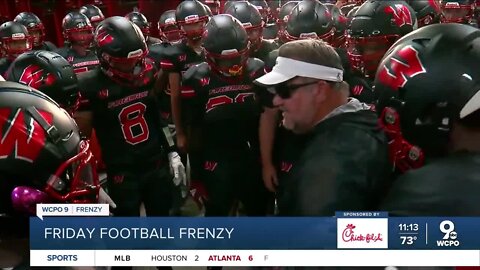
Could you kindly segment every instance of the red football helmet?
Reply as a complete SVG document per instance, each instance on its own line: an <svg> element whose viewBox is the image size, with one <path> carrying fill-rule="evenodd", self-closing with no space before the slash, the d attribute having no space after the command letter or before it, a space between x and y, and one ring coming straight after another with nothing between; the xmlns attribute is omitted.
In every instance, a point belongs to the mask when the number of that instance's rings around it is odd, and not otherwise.
<svg viewBox="0 0 480 270"><path fill-rule="evenodd" d="M288 41L303 39L320 39L331 44L335 32L334 23L331 13L325 5L317 1L300 1L292 10L289 15L284 37Z"/></svg>
<svg viewBox="0 0 480 270"><path fill-rule="evenodd" d="M114 16L106 19L98 26L94 38L94 42L98 59L99 59L101 68L106 75L120 83L131 85L131 84L140 83L147 69L146 61L146 56L148 53L148 49L141 31L137 26L124 17Z"/></svg>
<svg viewBox="0 0 480 270"><path fill-rule="evenodd" d="M290 14L293 9L300 1L289 1L287 2L281 6L276 23L278 27L278 33L277 35L281 41L282 42L284 43L288 41L285 37L285 30L289 17Z"/></svg>
<svg viewBox="0 0 480 270"><path fill-rule="evenodd" d="M159 35L163 41L165 41L173 43L180 41L182 38L182 33L176 21L175 12L175 10L168 10L161 14L161 15L159 19L158 24Z"/></svg>
<svg viewBox="0 0 480 270"><path fill-rule="evenodd" d="M445 0L441 2L440 9L441 7L442 15L441 21L444 23L463 23L468 24L473 19L475 8L475 0Z"/></svg>
<svg viewBox="0 0 480 270"><path fill-rule="evenodd" d="M417 21L415 11L404 1L393 0L385 1L368 0L355 11L348 26L347 33L347 51L352 69L356 70L363 75L367 77L373 77L382 58L388 49L401 37L409 33L417 28Z"/></svg>
<svg viewBox="0 0 480 270"><path fill-rule="evenodd" d="M19 23L15 22L7 22L0 25L0 33L1 49L2 55L13 61L17 56L27 51L32 50L33 46L33 38L29 34L27 28L23 25Z"/></svg>
<svg viewBox="0 0 480 270"><path fill-rule="evenodd" d="M11 82L4 82L0 88L0 131L2 138L0 145L0 168L2 184L7 187L10 193L13 209L35 214L35 204L48 202L57 203L97 203L100 186L95 166L95 161L89 149L89 142L81 139L76 123L65 110L61 108L51 99L41 92L22 84Z"/></svg>
<svg viewBox="0 0 480 270"><path fill-rule="evenodd" d="M105 18L105 17L101 9L96 6L91 4L88 4L83 6L79 9L80 13L81 13L87 16L91 23L94 28L95 29Z"/></svg>
<svg viewBox="0 0 480 270"><path fill-rule="evenodd" d="M220 13L220 0L202 0L201 2L209 7L213 15L216 15Z"/></svg>
<svg viewBox="0 0 480 270"><path fill-rule="evenodd" d="M21 12L15 17L13 21L16 22L23 24L27 29L29 33L33 38L33 44L34 48L36 48L42 45L45 39L45 28L43 23L39 18L38 16L31 12Z"/></svg>
<svg viewBox="0 0 480 270"><path fill-rule="evenodd" d="M259 48L262 41L262 31L264 26L264 22L260 13L257 8L250 3L245 1L241 1L239 2L235 2L223 13L231 15L240 21L247 32L249 38L251 51L254 52Z"/></svg>
<svg viewBox="0 0 480 270"><path fill-rule="evenodd" d="M87 16L79 12L75 11L67 14L64 18L62 22L63 33L65 40L73 44L77 44L85 46L90 46L93 40L93 28Z"/></svg>
<svg viewBox="0 0 480 270"><path fill-rule="evenodd" d="M193 40L197 40L201 38L203 33L205 29L205 26L209 19L209 15L207 10L202 3L196 0L191 1L184 1L179 4L176 10L176 21L184 35L188 38Z"/></svg>
<svg viewBox="0 0 480 270"><path fill-rule="evenodd" d="M241 22L232 16L227 14L221 14L213 17L207 25L205 33L202 42L203 47L205 51L207 61L213 70L225 77L235 77L243 75L245 71L245 66L248 59L249 51L249 46L248 35ZM223 38L218 38L220 36Z"/></svg>

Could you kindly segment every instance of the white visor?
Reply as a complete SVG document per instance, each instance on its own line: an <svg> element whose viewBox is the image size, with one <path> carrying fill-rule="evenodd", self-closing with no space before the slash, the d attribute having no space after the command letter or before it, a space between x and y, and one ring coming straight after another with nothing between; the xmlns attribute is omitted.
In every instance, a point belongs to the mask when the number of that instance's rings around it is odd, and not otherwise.
<svg viewBox="0 0 480 270"><path fill-rule="evenodd" d="M479 91L478 91L471 97L461 110L460 113L460 119L462 119L475 112L480 109L480 89Z"/></svg>
<svg viewBox="0 0 480 270"><path fill-rule="evenodd" d="M343 71L339 69L324 66L305 62L288 58L282 57L278 57L276 64L273 68L272 71L264 75L256 80L255 83L266 86L276 85L287 81L297 76L318 79L327 81L338 82L343 82Z"/></svg>

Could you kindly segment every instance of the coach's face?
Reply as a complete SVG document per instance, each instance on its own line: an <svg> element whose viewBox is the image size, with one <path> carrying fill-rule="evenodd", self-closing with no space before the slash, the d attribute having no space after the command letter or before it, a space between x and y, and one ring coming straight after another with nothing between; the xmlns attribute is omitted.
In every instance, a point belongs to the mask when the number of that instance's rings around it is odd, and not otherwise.
<svg viewBox="0 0 480 270"><path fill-rule="evenodd" d="M283 126L287 129L299 134L307 132L316 124L316 118L318 102L321 101L321 95L319 87L320 80L302 77L297 77L295 78L275 87L275 91L276 93L273 100L273 105L277 107L281 110L283 119Z"/></svg>

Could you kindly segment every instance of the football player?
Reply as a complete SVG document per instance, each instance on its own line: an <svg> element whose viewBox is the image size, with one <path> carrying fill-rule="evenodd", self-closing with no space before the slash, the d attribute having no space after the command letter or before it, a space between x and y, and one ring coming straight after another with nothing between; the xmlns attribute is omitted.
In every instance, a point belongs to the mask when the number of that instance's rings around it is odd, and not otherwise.
<svg viewBox="0 0 480 270"><path fill-rule="evenodd" d="M87 16L91 23L94 30L95 30L99 23L103 21L105 17L101 9L96 6L92 4L88 4L83 6L79 9L80 13L81 13Z"/></svg>
<svg viewBox="0 0 480 270"><path fill-rule="evenodd" d="M386 1L368 0L354 13L347 30L347 53L350 67L346 69L347 73L345 75L347 81L350 85L351 96L356 98L365 103L372 104L376 99L372 86L373 78L381 60L388 49L398 39L416 29L417 29L417 22L415 11L404 1Z"/></svg>
<svg viewBox="0 0 480 270"><path fill-rule="evenodd" d="M150 30L150 26L151 24L145 16L145 15L137 11L133 11L133 12L128 13L125 17L138 26L141 30L145 38L148 47L152 46L154 44L161 43L161 40L157 38L151 36Z"/></svg>
<svg viewBox="0 0 480 270"><path fill-rule="evenodd" d="M263 21L260 13L256 7L248 2L245 1L241 2L234 2L225 12L225 14L230 14L241 22L247 32L249 37L250 47L250 57L259 59L265 61L271 51L278 48L276 44L272 40L269 41L263 38L262 34L262 30L264 27L265 22Z"/></svg>
<svg viewBox="0 0 480 270"><path fill-rule="evenodd" d="M32 50L33 44L33 39L25 26L19 23L10 21L3 23L0 27L0 54L3 56L0 60L0 75L4 76L11 63L15 60L17 56L24 52Z"/></svg>
<svg viewBox="0 0 480 270"><path fill-rule="evenodd" d="M392 163L405 173L395 180L381 208L392 215L411 216L479 216L480 210L476 202L480 185L478 178L480 147L480 129L479 90L480 72L476 67L480 57L479 50L473 49L480 45L480 30L468 25L456 24L436 24L418 29L400 40L387 52L375 77L375 88L379 95L377 110L389 135L396 135L390 143Z"/></svg>
<svg viewBox="0 0 480 270"><path fill-rule="evenodd" d="M67 14L63 19L62 24L65 46L56 50L56 52L66 59L74 68L74 69L77 74L97 68L99 65L99 61L94 51L90 50L93 40L93 28L88 18L84 14L74 11Z"/></svg>
<svg viewBox="0 0 480 270"><path fill-rule="evenodd" d="M95 169L95 161L90 151L88 141L81 138L77 125L67 112L48 96L37 90L25 85L13 82L2 82L0 88L0 121L2 141L0 149L0 211L0 255L1 259L0 267L19 267L17 269L29 269L28 244L28 216L35 215L37 203L88 203L105 202L98 198L108 196L101 189Z"/></svg>
<svg viewBox="0 0 480 270"><path fill-rule="evenodd" d="M38 16L31 12L21 12L14 18L14 22L22 23L27 29L29 33L33 38L33 50L43 50L52 51L56 49L56 46L51 42L45 40L45 27L43 23Z"/></svg>
<svg viewBox="0 0 480 270"><path fill-rule="evenodd" d="M266 215L266 189L262 186L258 147L258 131L259 111L254 100L254 89L253 80L264 73L263 63L260 59L249 58L248 35L240 22L230 15L222 14L212 17L206 28L202 43L206 54L206 61L187 70L183 79L183 86L193 92L193 106L197 117L196 121L202 124L202 133L201 142L203 158L203 180L206 185L208 195L205 216L227 216L230 212L236 199L242 202L247 215L258 216Z"/></svg>
<svg viewBox="0 0 480 270"><path fill-rule="evenodd" d="M162 124L156 99L152 93L157 68L146 56L148 50L141 30L124 17L115 16L105 19L97 28L94 39L97 56L100 61L100 68L79 75L79 87L85 101L75 116L78 124L85 135L89 135L92 127L94 127L102 150L103 159L106 164L110 196L117 204L114 214L118 216L140 216L140 203L144 202L147 216L167 216L171 207L172 189L173 185L185 185L185 170L176 151L171 135L166 125ZM172 174L174 179L172 184Z"/></svg>

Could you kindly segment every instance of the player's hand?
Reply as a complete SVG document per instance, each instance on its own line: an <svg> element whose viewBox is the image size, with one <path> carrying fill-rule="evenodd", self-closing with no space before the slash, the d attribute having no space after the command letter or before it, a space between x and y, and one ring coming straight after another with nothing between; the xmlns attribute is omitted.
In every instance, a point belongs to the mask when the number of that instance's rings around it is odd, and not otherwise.
<svg viewBox="0 0 480 270"><path fill-rule="evenodd" d="M103 188L100 188L99 192L98 201L99 204L109 204L109 206L113 209L115 209L117 207L115 203L111 198L105 191Z"/></svg>
<svg viewBox="0 0 480 270"><path fill-rule="evenodd" d="M205 204L208 200L208 194L205 185L200 181L196 180L192 180L190 187L190 194L192 198L197 205L199 209L202 209L205 205Z"/></svg>
<svg viewBox="0 0 480 270"><path fill-rule="evenodd" d="M177 186L187 186L187 179L185 167L183 164L179 155L177 152L172 152L168 154L168 155L170 166L170 172L173 176L173 181L176 187Z"/></svg>
<svg viewBox="0 0 480 270"><path fill-rule="evenodd" d="M187 153L187 139L185 134L176 133L177 149L178 147L179 151L183 153Z"/></svg>
<svg viewBox="0 0 480 270"><path fill-rule="evenodd" d="M276 169L273 165L274 164L265 164L262 169L262 175L265 187L271 192L275 192L278 185L278 179Z"/></svg>

